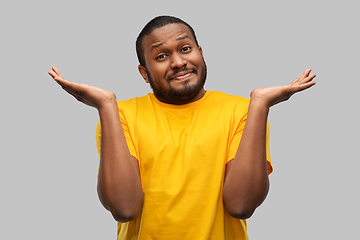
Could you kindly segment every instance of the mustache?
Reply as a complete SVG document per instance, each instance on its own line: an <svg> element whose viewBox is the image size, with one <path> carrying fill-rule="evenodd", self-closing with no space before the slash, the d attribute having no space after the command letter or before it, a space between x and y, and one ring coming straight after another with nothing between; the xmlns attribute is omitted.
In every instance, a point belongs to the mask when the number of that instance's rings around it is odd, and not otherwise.
<svg viewBox="0 0 360 240"><path fill-rule="evenodd" d="M185 72L183 71L191 72L196 74L197 73L197 69L196 68L192 68L182 67L183 68L178 68L172 71L166 78L166 80L170 81L174 76L180 72Z"/></svg>

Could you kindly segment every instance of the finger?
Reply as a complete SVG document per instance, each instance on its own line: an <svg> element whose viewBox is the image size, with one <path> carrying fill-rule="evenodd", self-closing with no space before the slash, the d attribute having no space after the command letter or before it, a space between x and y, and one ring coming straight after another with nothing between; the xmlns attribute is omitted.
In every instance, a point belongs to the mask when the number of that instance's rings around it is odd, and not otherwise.
<svg viewBox="0 0 360 240"><path fill-rule="evenodd" d="M300 85L300 86L304 84L312 81L316 76L316 74L312 74L308 76L307 77L300 80L294 85L292 86Z"/></svg>
<svg viewBox="0 0 360 240"><path fill-rule="evenodd" d="M62 87L71 88L70 84L71 85L70 83L69 85L70 82L66 80L65 80L62 78L58 76L54 77L54 79L56 82L57 83Z"/></svg>
<svg viewBox="0 0 360 240"><path fill-rule="evenodd" d="M53 71L49 71L48 74L54 78L58 75Z"/></svg>
<svg viewBox="0 0 360 240"><path fill-rule="evenodd" d="M295 84L300 81L300 80L302 76L302 74L298 76L294 81L289 84L291 86Z"/></svg>
<svg viewBox="0 0 360 240"><path fill-rule="evenodd" d="M66 80L61 77L57 76L56 76L54 77L53 77L56 83L59 84L63 89L67 88L65 89L70 89L72 90L75 84ZM49 73L50 75L50 72Z"/></svg>
<svg viewBox="0 0 360 240"><path fill-rule="evenodd" d="M300 83L303 84L301 83L306 83L313 80L316 76L316 74L312 74L302 80Z"/></svg>
<svg viewBox="0 0 360 240"><path fill-rule="evenodd" d="M53 67L52 66L52 70L57 74L60 75L60 73L58 69L59 68Z"/></svg>
<svg viewBox="0 0 360 240"><path fill-rule="evenodd" d="M55 78L61 87L68 89L70 91L76 95L80 96L80 97L84 95L88 90L88 89L90 86L86 84L82 84L76 83L61 79L58 82L57 78Z"/></svg>
<svg viewBox="0 0 360 240"><path fill-rule="evenodd" d="M52 69L56 74L62 78L64 78L60 73L58 69L59 68L53 67L52 68Z"/></svg>
<svg viewBox="0 0 360 240"><path fill-rule="evenodd" d="M297 83L301 82L304 77L304 75L306 75L308 68L304 73L299 75L290 85L293 85Z"/></svg>
<svg viewBox="0 0 360 240"><path fill-rule="evenodd" d="M307 68L309 69L306 69L303 75L306 76L308 76L312 70L313 69Z"/></svg>
<svg viewBox="0 0 360 240"><path fill-rule="evenodd" d="M301 76L299 82L301 82L306 78L307 78L312 70L309 68L310 69L306 69L305 71Z"/></svg>
<svg viewBox="0 0 360 240"><path fill-rule="evenodd" d="M310 81L306 83L302 83L304 84L298 86L296 92L300 92L309 88L315 85L316 83L317 82Z"/></svg>
<svg viewBox="0 0 360 240"><path fill-rule="evenodd" d="M290 83L290 85L294 85L298 83L301 83L302 82L304 78L308 77L311 71L312 71L309 67L309 69L306 69L304 73L298 76L298 78L294 80L294 81Z"/></svg>
<svg viewBox="0 0 360 240"><path fill-rule="evenodd" d="M58 80L55 81L63 88L70 89L72 89L69 85L65 83Z"/></svg>
<svg viewBox="0 0 360 240"><path fill-rule="evenodd" d="M79 84L77 83L71 82L62 78L63 77L57 76L53 78L55 79L54 80L59 84L62 86L66 86L68 88L77 88L78 85L79 87Z"/></svg>

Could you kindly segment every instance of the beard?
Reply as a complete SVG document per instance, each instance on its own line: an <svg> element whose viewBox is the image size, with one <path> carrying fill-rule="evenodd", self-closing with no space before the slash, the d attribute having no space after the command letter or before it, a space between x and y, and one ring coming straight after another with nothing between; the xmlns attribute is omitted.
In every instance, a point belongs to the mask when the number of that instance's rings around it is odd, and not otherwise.
<svg viewBox="0 0 360 240"><path fill-rule="evenodd" d="M159 101L170 104L179 105L189 103L195 98L202 89L205 83L207 75L207 67L205 62L203 59L203 65L201 73L198 76L198 81L194 84L191 85L186 81L181 89L175 89L170 86L170 89L165 89L161 83L162 82L155 83L149 72L147 70L148 80L154 94ZM197 69L187 69L185 66L185 69L183 68L176 72L187 70L192 70L194 74L198 74ZM167 82L172 81L170 78L166 78Z"/></svg>

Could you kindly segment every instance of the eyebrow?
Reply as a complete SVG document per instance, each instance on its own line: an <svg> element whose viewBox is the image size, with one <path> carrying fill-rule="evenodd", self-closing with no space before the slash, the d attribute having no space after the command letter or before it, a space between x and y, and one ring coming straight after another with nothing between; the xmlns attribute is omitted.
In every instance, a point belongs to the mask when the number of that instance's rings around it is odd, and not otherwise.
<svg viewBox="0 0 360 240"><path fill-rule="evenodd" d="M190 39L191 38L187 35L185 35L180 37L179 37L175 40L178 41L186 39Z"/></svg>
<svg viewBox="0 0 360 240"><path fill-rule="evenodd" d="M151 52L156 48L157 48L163 45L165 43L161 42L160 43L152 45L151 48Z"/></svg>
<svg viewBox="0 0 360 240"><path fill-rule="evenodd" d="M155 44L151 46L151 52L155 49L165 44L163 43L165 42L162 42ZM189 39L191 38L187 35L183 35L185 36L178 37L176 40L176 41L180 41L185 39Z"/></svg>

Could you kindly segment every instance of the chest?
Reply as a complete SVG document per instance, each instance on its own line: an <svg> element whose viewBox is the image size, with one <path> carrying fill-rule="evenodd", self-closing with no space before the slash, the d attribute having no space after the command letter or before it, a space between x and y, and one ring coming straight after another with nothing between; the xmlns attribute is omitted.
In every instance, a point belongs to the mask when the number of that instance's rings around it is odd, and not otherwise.
<svg viewBox="0 0 360 240"><path fill-rule="evenodd" d="M225 115L219 111L212 109L203 110L193 109L190 111L160 111L156 112L148 111L139 113L136 132L138 145L140 151L148 156L155 156L162 153L170 153L176 155L181 155L184 157L198 153L204 156L210 149L217 149L227 143L232 127L231 117Z"/></svg>

